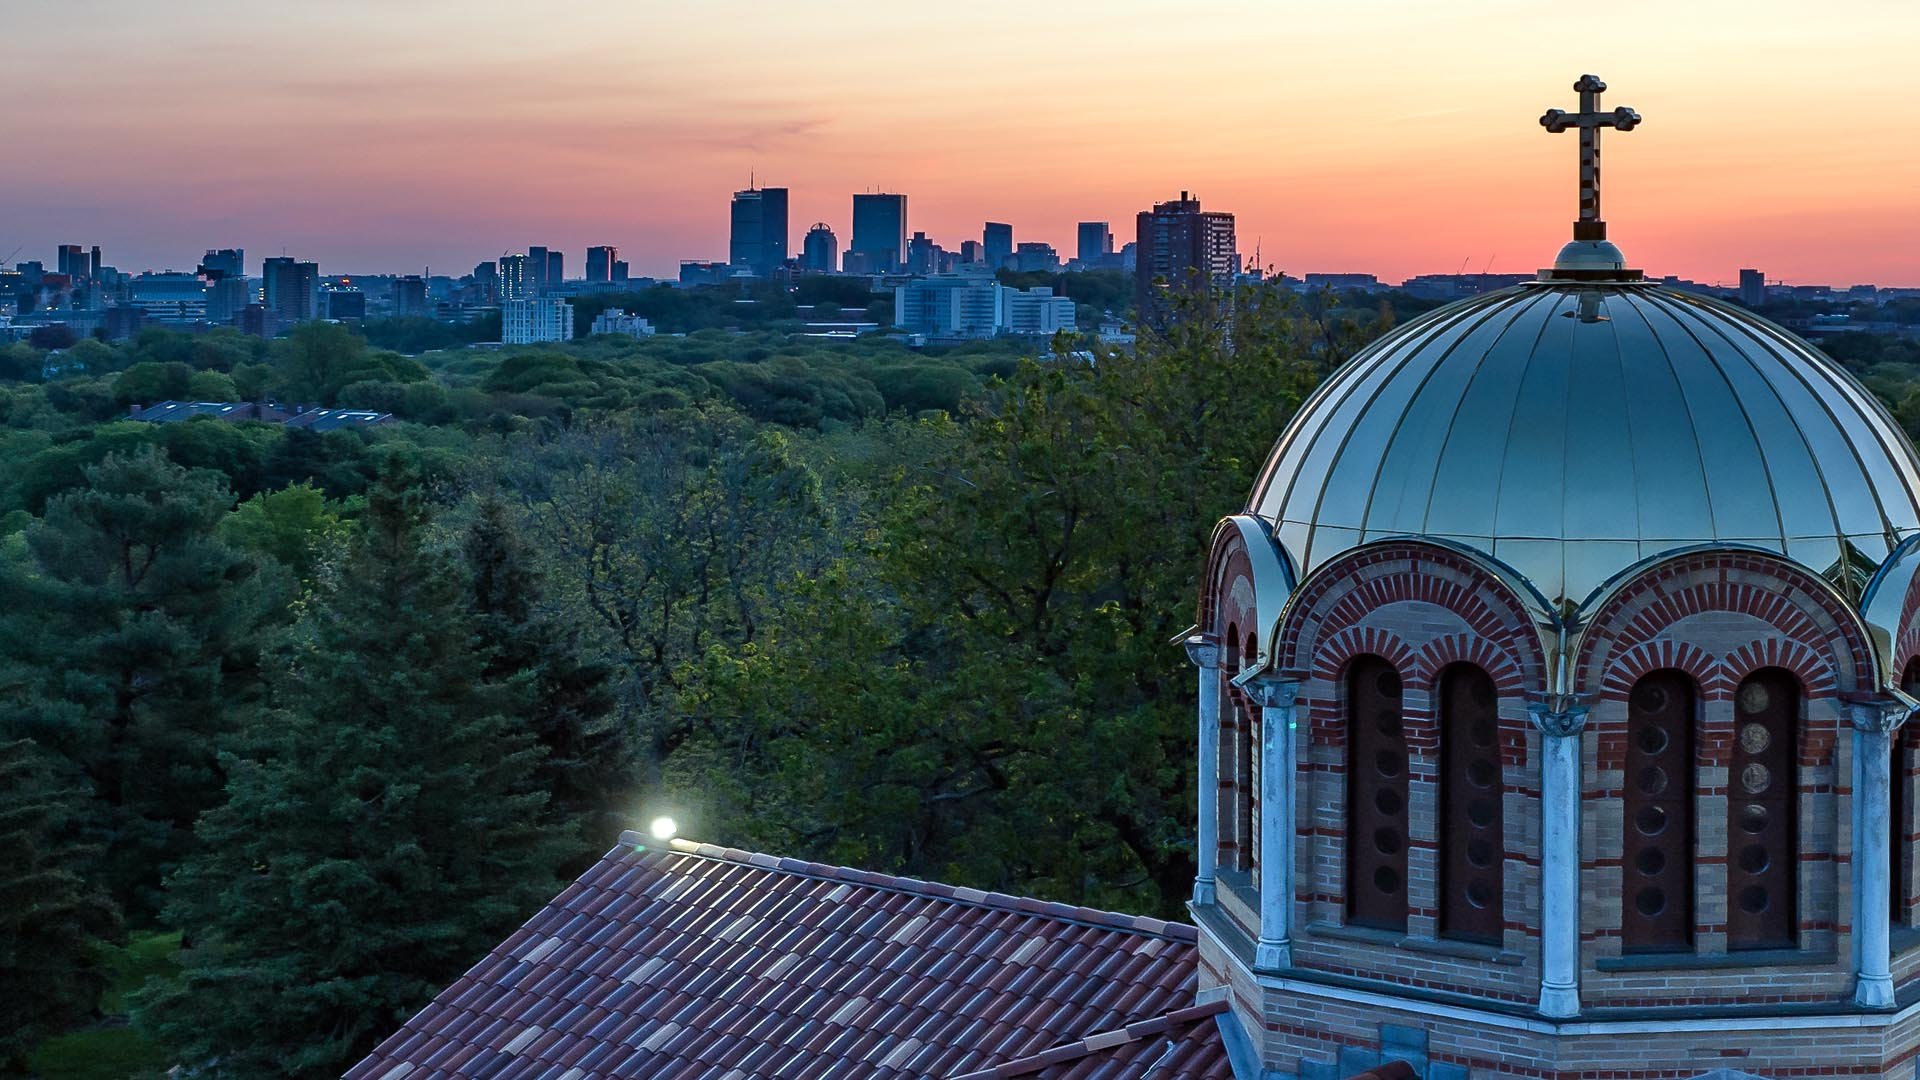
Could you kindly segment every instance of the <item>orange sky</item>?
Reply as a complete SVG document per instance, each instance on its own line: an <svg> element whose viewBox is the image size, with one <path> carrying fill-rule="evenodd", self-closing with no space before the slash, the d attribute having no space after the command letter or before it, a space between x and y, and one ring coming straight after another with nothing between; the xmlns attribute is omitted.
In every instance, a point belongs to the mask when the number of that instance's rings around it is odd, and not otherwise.
<svg viewBox="0 0 1920 1080"><path fill-rule="evenodd" d="M1636 106L1645 125L1606 140L1606 218L1631 261L1651 271L1726 282L1744 265L1792 282L1920 284L1920 142L1907 118L1920 87L1920 3L1862 0L1839 6L1757 0L1584 3L1323 1L1254 3L1006 2L855 4L761 0L270 4L9 4L0 52L11 102L0 118L0 254L51 261L58 242L97 243L120 269L190 268L208 245L319 259L324 273L417 269L462 273L478 260L539 243L563 247L577 276L587 244L616 243L637 273L671 273L680 258L725 258L727 193L749 178L793 189L793 244L815 219L849 239L850 192L877 186L910 194L909 225L954 248L992 217L1070 254L1075 220L1109 219L1124 242L1135 212L1184 188L1237 215L1243 252L1287 271L1373 271L1387 278L1468 267L1527 272L1548 262L1574 217L1575 136L1547 136L1534 121L1547 106L1574 107L1573 79L1592 70L1613 85L1606 103Z"/></svg>

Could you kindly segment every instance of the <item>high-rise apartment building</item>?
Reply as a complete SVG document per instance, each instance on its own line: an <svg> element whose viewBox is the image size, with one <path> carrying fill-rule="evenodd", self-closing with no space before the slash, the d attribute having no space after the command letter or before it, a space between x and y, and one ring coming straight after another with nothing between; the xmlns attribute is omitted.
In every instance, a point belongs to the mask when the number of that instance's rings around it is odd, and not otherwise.
<svg viewBox="0 0 1920 1080"><path fill-rule="evenodd" d="M423 316L428 314L427 292L426 283L420 275L405 275L394 278L391 297L394 316Z"/></svg>
<svg viewBox="0 0 1920 1080"><path fill-rule="evenodd" d="M1183 190L1179 199L1160 203L1137 215L1136 308L1141 325L1163 325L1168 314L1168 293L1173 290L1190 291L1209 296L1230 288L1240 268L1232 213L1202 210L1200 201Z"/></svg>
<svg viewBox="0 0 1920 1080"><path fill-rule="evenodd" d="M869 272L893 272L902 265L906 252L907 228L907 195L880 192L853 195L853 223L850 253L857 252L863 255Z"/></svg>
<svg viewBox="0 0 1920 1080"><path fill-rule="evenodd" d="M786 263L789 231L789 193L787 188L751 188L733 193L730 215L729 265L746 268L757 277L769 277Z"/></svg>
<svg viewBox="0 0 1920 1080"><path fill-rule="evenodd" d="M316 263L299 261L289 257L273 257L263 261L263 297L266 313L276 331L319 317L319 275Z"/></svg>
<svg viewBox="0 0 1920 1080"><path fill-rule="evenodd" d="M564 255L559 249L552 249L547 252L544 282L547 289L551 290L557 288L565 281L564 262Z"/></svg>
<svg viewBox="0 0 1920 1080"><path fill-rule="evenodd" d="M1758 308L1766 302L1766 287L1764 273L1758 269L1744 268L1739 271L1739 299L1745 306Z"/></svg>
<svg viewBox="0 0 1920 1080"><path fill-rule="evenodd" d="M618 283L624 283L630 281L630 269L627 260L614 259L610 268L611 281Z"/></svg>
<svg viewBox="0 0 1920 1080"><path fill-rule="evenodd" d="M803 241L801 268L812 272L831 273L837 268L839 253L837 238L830 227L824 222L817 222L809 229Z"/></svg>
<svg viewBox="0 0 1920 1080"><path fill-rule="evenodd" d="M534 260L530 254L507 254L499 258L496 288L498 299L503 302L530 298L536 294L532 270ZM544 270L545 258L543 252L538 265Z"/></svg>
<svg viewBox="0 0 1920 1080"><path fill-rule="evenodd" d="M1084 268L1093 268L1100 264L1102 259L1113 252L1113 237L1108 222L1104 221L1078 222L1077 233L1077 258Z"/></svg>
<svg viewBox="0 0 1920 1080"><path fill-rule="evenodd" d="M617 261L617 248L613 246L596 246L588 248L586 258L586 281L591 282L610 282L615 280L612 273L614 265Z"/></svg>
<svg viewBox="0 0 1920 1080"><path fill-rule="evenodd" d="M95 280L97 268L94 258L97 248L90 250L82 245L61 245L57 250L57 272L68 275L77 286Z"/></svg>
<svg viewBox="0 0 1920 1080"><path fill-rule="evenodd" d="M574 326L571 302L561 297L534 297L505 301L502 305L502 342L509 345L567 341L572 339Z"/></svg>
<svg viewBox="0 0 1920 1080"><path fill-rule="evenodd" d="M998 270L1004 266L1012 255L1014 248L1013 229L1010 224L989 221L985 223L983 230L982 245L986 264L992 269Z"/></svg>

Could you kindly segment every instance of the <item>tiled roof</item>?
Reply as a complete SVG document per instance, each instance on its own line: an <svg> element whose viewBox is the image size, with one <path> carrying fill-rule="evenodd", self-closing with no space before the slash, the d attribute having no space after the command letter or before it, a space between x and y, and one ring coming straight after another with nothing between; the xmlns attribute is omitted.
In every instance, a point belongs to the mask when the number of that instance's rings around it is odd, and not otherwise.
<svg viewBox="0 0 1920 1080"><path fill-rule="evenodd" d="M348 1080L433 1080L440 1077L687 1080L1036 1077L1040 1080L1198 1080L1231 1075L1213 1017L1221 1005L1195 1006L1196 950L1192 926L679 841L661 848L630 832L607 856L347 1073Z"/></svg>

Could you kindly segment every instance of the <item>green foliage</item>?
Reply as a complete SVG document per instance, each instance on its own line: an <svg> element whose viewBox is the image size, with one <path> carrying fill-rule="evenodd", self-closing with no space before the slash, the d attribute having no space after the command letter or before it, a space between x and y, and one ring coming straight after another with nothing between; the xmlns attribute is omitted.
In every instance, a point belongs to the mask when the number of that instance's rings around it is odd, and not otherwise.
<svg viewBox="0 0 1920 1080"><path fill-rule="evenodd" d="M93 1013L108 980L101 956L120 931L119 916L108 898L76 873L73 846L67 839L84 810L84 793L69 779L57 776L55 763L28 740L0 743L0 1077L22 1074L28 1052L43 1038Z"/></svg>
<svg viewBox="0 0 1920 1080"><path fill-rule="evenodd" d="M234 548L272 559L292 572L302 583L312 584L319 562L341 545L349 534L337 504L329 504L322 492L307 481L275 491L260 493L242 503L219 524L219 536Z"/></svg>
<svg viewBox="0 0 1920 1080"><path fill-rule="evenodd" d="M136 1020L202 1077L335 1077L550 895L562 849L542 817L546 796L538 790L539 744L513 716L527 707L535 679L523 674L493 679L466 602L466 579L450 553L431 544L425 493L397 461L369 496L363 530L296 628L275 667L267 710L249 727L244 749L224 756L228 800L199 819L196 855L169 882L168 921L193 932L178 981L137 995Z"/></svg>
<svg viewBox="0 0 1920 1080"><path fill-rule="evenodd" d="M609 663L584 657L579 627L556 616L548 604L535 553L505 501L490 496L481 500L463 538L462 553L470 581L469 602L481 651L489 658L482 675L492 681L529 684L527 703L517 715L546 751L538 769L539 788L549 793L548 819L574 836L578 855L598 854L624 824L622 804L635 760L624 728L614 722L613 668Z"/></svg>
<svg viewBox="0 0 1920 1080"><path fill-rule="evenodd" d="M298 326L284 338L274 343L272 352L278 393L289 401L334 405L343 387L367 381L414 382L428 378L426 370L417 362L390 352L369 350L365 339L341 324L311 321Z"/></svg>
<svg viewBox="0 0 1920 1080"><path fill-rule="evenodd" d="M131 454L112 454L85 470L86 487L51 499L43 519L27 527L22 554L0 567L0 630L10 643L0 674L13 691L0 702L0 736L32 738L62 756L90 780L100 805L83 827L102 843L98 874L128 906L143 911L163 869L188 849L193 819L216 799L220 785L214 756L234 707L255 693L258 634L285 609L285 579L219 540L215 530L233 502L218 475L182 468L151 448Z"/></svg>

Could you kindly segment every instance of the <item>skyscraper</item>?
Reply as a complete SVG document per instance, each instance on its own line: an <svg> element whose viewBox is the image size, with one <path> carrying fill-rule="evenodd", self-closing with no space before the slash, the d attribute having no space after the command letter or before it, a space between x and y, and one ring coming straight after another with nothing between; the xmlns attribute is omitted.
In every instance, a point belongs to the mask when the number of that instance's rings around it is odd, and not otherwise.
<svg viewBox="0 0 1920 1080"><path fill-rule="evenodd" d="M923 275L937 273L942 249L923 232L916 231L907 243L906 269L909 273Z"/></svg>
<svg viewBox="0 0 1920 1080"><path fill-rule="evenodd" d="M545 284L549 290L556 288L564 282L564 255L559 249L552 249L547 252L545 274Z"/></svg>
<svg viewBox="0 0 1920 1080"><path fill-rule="evenodd" d="M801 262L802 269L817 272L831 273L837 268L839 252L837 238L830 227L824 222L818 222L811 227L804 238Z"/></svg>
<svg viewBox="0 0 1920 1080"><path fill-rule="evenodd" d="M982 244L985 262L992 269L1000 269L1012 255L1014 249L1013 230L1011 224L988 221L984 224Z"/></svg>
<svg viewBox="0 0 1920 1080"><path fill-rule="evenodd" d="M853 195L853 221L851 251L861 253L865 258L867 267L873 272L890 272L899 269L905 256L907 235L907 195L878 192Z"/></svg>
<svg viewBox="0 0 1920 1080"><path fill-rule="evenodd" d="M1766 302L1766 289L1764 273L1759 269L1744 268L1739 271L1739 300L1748 307L1759 307Z"/></svg>
<svg viewBox="0 0 1920 1080"><path fill-rule="evenodd" d="M57 273L68 274L76 285L82 285L94 278L96 270L93 260L87 248L81 245L61 245L57 250Z"/></svg>
<svg viewBox="0 0 1920 1080"><path fill-rule="evenodd" d="M244 249L207 249L199 266L199 272L211 279L244 278L246 274Z"/></svg>
<svg viewBox="0 0 1920 1080"><path fill-rule="evenodd" d="M729 262L732 266L748 268L755 276L770 277L787 260L789 192L783 188L752 188L735 192L732 199Z"/></svg>
<svg viewBox="0 0 1920 1080"><path fill-rule="evenodd" d="M319 277L316 263L298 261L289 257L272 257L263 262L263 296L266 313L275 331L317 318L319 314Z"/></svg>
<svg viewBox="0 0 1920 1080"><path fill-rule="evenodd" d="M549 249L544 246L529 246L526 255L526 284L528 296L544 295L548 289Z"/></svg>
<svg viewBox="0 0 1920 1080"><path fill-rule="evenodd" d="M1168 313L1167 294L1170 290L1188 290L1207 295L1230 288L1239 269L1233 214L1202 211L1200 201L1183 190L1178 200L1159 203L1137 215L1136 308L1141 325L1163 325Z"/></svg>
<svg viewBox="0 0 1920 1080"><path fill-rule="evenodd" d="M392 287L392 297L393 313L397 316L420 316L428 314L426 283L420 275L404 275L395 278Z"/></svg>
<svg viewBox="0 0 1920 1080"><path fill-rule="evenodd" d="M612 273L613 265L617 260L617 248L613 246L596 246L588 248L586 258L586 281L591 282L610 282L614 279Z"/></svg>
<svg viewBox="0 0 1920 1080"><path fill-rule="evenodd" d="M527 254L508 254L501 257L498 262L497 289L498 299L502 302L525 299L535 295L534 284L531 278L532 257ZM538 264L544 269L545 260L544 253Z"/></svg>
<svg viewBox="0 0 1920 1080"><path fill-rule="evenodd" d="M1086 268L1092 268L1098 265L1102 258L1113 252L1112 235L1107 221L1093 221L1078 223L1077 260Z"/></svg>

